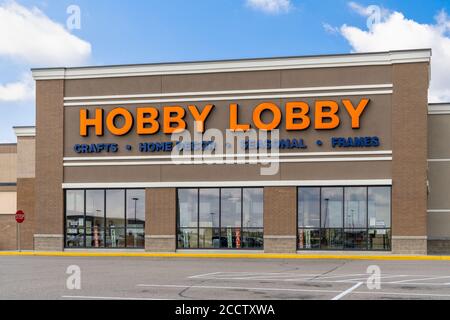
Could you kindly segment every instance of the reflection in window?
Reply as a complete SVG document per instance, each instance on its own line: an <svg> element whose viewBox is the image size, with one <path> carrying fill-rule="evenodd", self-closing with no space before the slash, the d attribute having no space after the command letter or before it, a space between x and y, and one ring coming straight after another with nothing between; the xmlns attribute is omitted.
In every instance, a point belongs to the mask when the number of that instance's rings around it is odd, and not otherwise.
<svg viewBox="0 0 450 320"><path fill-rule="evenodd" d="M235 227L241 227L241 189L222 189L221 196L221 226L230 228Z"/></svg>
<svg viewBox="0 0 450 320"><path fill-rule="evenodd" d="M111 248L121 248L125 247L125 190L106 190L106 247Z"/></svg>
<svg viewBox="0 0 450 320"><path fill-rule="evenodd" d="M367 225L367 188L363 187L353 187L349 188L345 188L345 211L344 215L345 225L346 228L365 228Z"/></svg>
<svg viewBox="0 0 450 320"><path fill-rule="evenodd" d="M178 189L178 221L177 244L178 248L191 249L199 248L206 249L220 249L263 248L263 188L212 188L208 189Z"/></svg>
<svg viewBox="0 0 450 320"><path fill-rule="evenodd" d="M179 220L178 218L179 227L184 228L198 228L198 189L179 189L178 192L178 212Z"/></svg>
<svg viewBox="0 0 450 320"><path fill-rule="evenodd" d="M68 190L66 196L66 247L84 247L85 224L84 223L84 190Z"/></svg>
<svg viewBox="0 0 450 320"><path fill-rule="evenodd" d="M65 194L66 204L66 247L91 248L143 248L145 236L144 234L145 222L145 190L135 190L112 189L108 190L67 190Z"/></svg>
<svg viewBox="0 0 450 320"><path fill-rule="evenodd" d="M243 189L243 228L263 228L263 189L262 188L258 189Z"/></svg>
<svg viewBox="0 0 450 320"><path fill-rule="evenodd" d="M320 228L320 188L299 188L298 193L298 226L306 228Z"/></svg>
<svg viewBox="0 0 450 320"><path fill-rule="evenodd" d="M321 201L322 211L322 215L321 219L323 228L341 228L343 225L343 188L322 188Z"/></svg>
<svg viewBox="0 0 450 320"><path fill-rule="evenodd" d="M220 214L220 189L200 189L199 193L200 199L200 205L199 209L200 217L200 227L215 228L219 228L220 218L219 214Z"/></svg>
<svg viewBox="0 0 450 320"><path fill-rule="evenodd" d="M369 223L370 228L391 228L391 187L369 187L368 194L368 201Z"/></svg>
<svg viewBox="0 0 450 320"><path fill-rule="evenodd" d="M105 207L104 209L105 203L105 190L87 190L86 193L86 246L88 247L97 248L104 247L104 239Z"/></svg>
<svg viewBox="0 0 450 320"><path fill-rule="evenodd" d="M347 187L343 188L333 187L318 188L298 188L298 249L309 250L319 249L326 250L381 250L386 251L391 250L391 187Z"/></svg>
<svg viewBox="0 0 450 320"><path fill-rule="evenodd" d="M127 190L127 227L134 228L142 228L144 224L145 220L145 190Z"/></svg>

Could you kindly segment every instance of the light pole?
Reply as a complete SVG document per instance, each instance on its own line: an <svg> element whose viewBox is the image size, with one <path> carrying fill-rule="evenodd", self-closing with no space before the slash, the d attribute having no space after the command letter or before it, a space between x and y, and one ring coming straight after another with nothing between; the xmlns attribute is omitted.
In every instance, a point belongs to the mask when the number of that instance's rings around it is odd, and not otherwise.
<svg viewBox="0 0 450 320"><path fill-rule="evenodd" d="M139 198L135 197L131 199L134 201L134 223L136 227L137 224L137 200L138 202ZM137 245L136 233L133 238L134 238L134 247L138 246Z"/></svg>
<svg viewBox="0 0 450 320"><path fill-rule="evenodd" d="M132 198L132 199L134 202L134 223L137 224L137 200L138 202L139 198L134 197L136 198Z"/></svg>

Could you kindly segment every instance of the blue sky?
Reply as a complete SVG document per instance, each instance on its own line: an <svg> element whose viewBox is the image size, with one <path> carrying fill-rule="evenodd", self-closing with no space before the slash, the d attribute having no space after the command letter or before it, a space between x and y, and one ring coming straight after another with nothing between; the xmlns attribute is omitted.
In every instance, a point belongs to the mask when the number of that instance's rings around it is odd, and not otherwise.
<svg viewBox="0 0 450 320"><path fill-rule="evenodd" d="M223 59L341 53L364 50L364 45L358 42L357 31L368 32L366 22L368 17L344 0L162 0L132 0L128 1L116 0L18 0L13 3L30 11L34 6L54 24L59 24L66 29L65 39L70 42L70 34L90 45L90 51L85 51L82 59L77 59L65 50L56 65L99 65ZM409 25L408 21L412 20L416 26L437 26L436 17L442 10L449 11L450 1L439 0L429 1L418 0L392 1L361 1L356 4L362 8L375 4L386 10L380 23L393 28L399 24ZM0 101L2 112L0 119L0 142L15 140L11 127L15 125L34 125L34 101L32 97L24 98L19 94L17 98ZM50 66L55 59L49 52L49 58L36 59L32 57L16 58L2 51L2 32L0 31L0 86L21 81L31 67ZM81 29L68 31L66 27L67 6L77 4L81 10ZM248 1L256 3L275 1L289 2L288 9L277 12L267 12L260 7L248 5ZM0 21L0 29L4 29L3 36L25 37L26 42L32 42L36 39L26 39L27 35ZM389 43L381 43L376 47L371 47L366 51L389 49L397 43L395 36ZM396 24L387 24L393 11L402 13L405 18ZM439 32L442 40L446 44L450 23L447 16L442 24L448 23L448 29ZM0 9L11 4L11 0L5 1L0 0ZM344 33L341 28L345 25L357 28ZM429 38L423 44L440 45ZM63 63L66 55L71 57L67 64ZM368 38L382 35L374 34L365 34ZM324 28L325 23L332 28ZM48 51L54 50L50 45ZM25 45L20 42L16 46Z"/></svg>

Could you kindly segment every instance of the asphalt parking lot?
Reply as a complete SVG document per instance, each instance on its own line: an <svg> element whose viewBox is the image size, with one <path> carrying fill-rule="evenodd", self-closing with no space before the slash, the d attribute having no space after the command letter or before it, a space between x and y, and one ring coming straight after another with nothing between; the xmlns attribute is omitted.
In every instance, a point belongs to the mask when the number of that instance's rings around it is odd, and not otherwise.
<svg viewBox="0 0 450 320"><path fill-rule="evenodd" d="M372 261L350 260L288 260L212 259L150 258L74 257L0 257L0 300L18 299L109 300L113 299L122 300L209 299L248 300L288 299L318 300L391 299L450 299L450 263L445 261ZM80 271L80 289L68 289L74 286L73 277L76 273L67 274L67 269ZM380 278L375 277L377 269L381 271ZM376 288L379 280L380 287Z"/></svg>

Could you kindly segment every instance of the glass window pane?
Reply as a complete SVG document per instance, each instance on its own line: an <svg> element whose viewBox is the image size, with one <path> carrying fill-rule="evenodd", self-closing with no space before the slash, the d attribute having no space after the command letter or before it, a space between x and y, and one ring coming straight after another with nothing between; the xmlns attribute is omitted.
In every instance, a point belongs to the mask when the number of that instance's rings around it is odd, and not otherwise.
<svg viewBox="0 0 450 320"><path fill-rule="evenodd" d="M104 248L104 238L105 234L104 232L104 228L99 228L99 227L95 225L92 227L87 227L86 230L86 247L91 248ZM86 222L89 223L89 221Z"/></svg>
<svg viewBox="0 0 450 320"><path fill-rule="evenodd" d="M200 214L200 227L209 227L207 228L219 227L220 213L220 189L200 189L200 208L199 206Z"/></svg>
<svg viewBox="0 0 450 320"><path fill-rule="evenodd" d="M145 228L145 190L127 190L127 213L126 211L127 219L127 228Z"/></svg>
<svg viewBox="0 0 450 320"><path fill-rule="evenodd" d="M348 229L346 230L345 231L345 249L360 250L367 250L367 229L363 229L359 230L355 229Z"/></svg>
<svg viewBox="0 0 450 320"><path fill-rule="evenodd" d="M104 190L86 190L86 222L88 228L93 227L104 228L104 213L105 215L104 208L105 203L104 194Z"/></svg>
<svg viewBox="0 0 450 320"><path fill-rule="evenodd" d="M299 233L298 246L299 249L319 249L320 247L320 229L299 229Z"/></svg>
<svg viewBox="0 0 450 320"><path fill-rule="evenodd" d="M323 188L321 197L322 197L321 213L322 215L322 228L343 228L343 188Z"/></svg>
<svg viewBox="0 0 450 320"><path fill-rule="evenodd" d="M145 244L145 233L143 228L127 228L126 242L126 247L129 248L144 248Z"/></svg>
<svg viewBox="0 0 450 320"><path fill-rule="evenodd" d="M198 229L196 228L194 229L180 229L178 230L177 239L177 247L180 249L193 249L198 248Z"/></svg>
<svg viewBox="0 0 450 320"><path fill-rule="evenodd" d="M84 190L68 190L66 193L66 247L84 247L84 234L85 230L84 215Z"/></svg>
<svg viewBox="0 0 450 320"><path fill-rule="evenodd" d="M345 212L344 216L345 224L345 228L367 228L367 187L350 187L345 189Z"/></svg>
<svg viewBox="0 0 450 320"><path fill-rule="evenodd" d="M216 249L220 248L220 229L218 228L201 228L199 231L199 248L208 249Z"/></svg>
<svg viewBox="0 0 450 320"><path fill-rule="evenodd" d="M298 227L315 228L320 228L320 188L299 188L298 193Z"/></svg>
<svg viewBox="0 0 450 320"><path fill-rule="evenodd" d="M243 189L243 228L263 228L263 188L253 188L251 189Z"/></svg>
<svg viewBox="0 0 450 320"><path fill-rule="evenodd" d="M241 227L241 189L221 189L221 228L228 227Z"/></svg>
<svg viewBox="0 0 450 320"><path fill-rule="evenodd" d="M368 193L369 219L369 228L391 228L391 187L369 187Z"/></svg>
<svg viewBox="0 0 450 320"><path fill-rule="evenodd" d="M109 248L124 248L125 246L125 228L123 227L118 227L114 226L107 229L106 236L106 247Z"/></svg>
<svg viewBox="0 0 450 320"><path fill-rule="evenodd" d="M243 230L242 239L242 248L259 249L263 249L264 241L263 229L245 229Z"/></svg>
<svg viewBox="0 0 450 320"><path fill-rule="evenodd" d="M343 230L341 229L322 229L321 232L321 249L326 250L342 250L343 248Z"/></svg>
<svg viewBox="0 0 450 320"><path fill-rule="evenodd" d="M125 190L106 190L106 224L107 228L117 228L125 226Z"/></svg>
<svg viewBox="0 0 450 320"><path fill-rule="evenodd" d="M198 189L178 189L178 219L179 227L186 228L196 228L198 225Z"/></svg>
<svg viewBox="0 0 450 320"><path fill-rule="evenodd" d="M390 251L391 249L391 230L389 229L370 229L369 232L369 250L373 250Z"/></svg>
<svg viewBox="0 0 450 320"><path fill-rule="evenodd" d="M238 249L242 248L242 233L240 228L233 228L230 227L226 228L222 228L221 231L221 248L228 249Z"/></svg>

